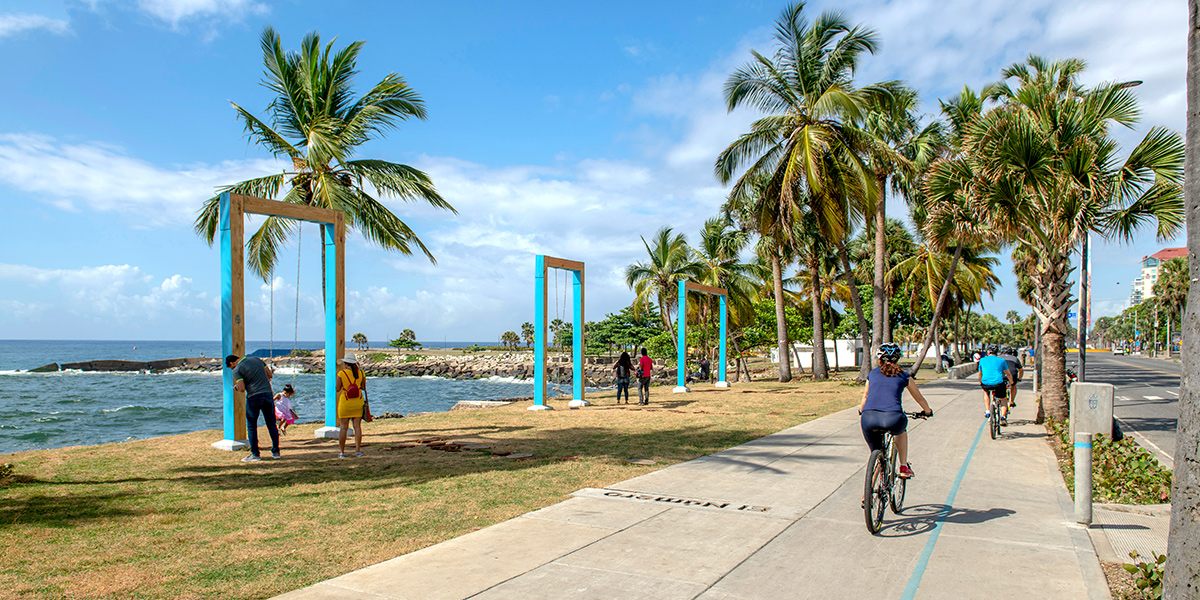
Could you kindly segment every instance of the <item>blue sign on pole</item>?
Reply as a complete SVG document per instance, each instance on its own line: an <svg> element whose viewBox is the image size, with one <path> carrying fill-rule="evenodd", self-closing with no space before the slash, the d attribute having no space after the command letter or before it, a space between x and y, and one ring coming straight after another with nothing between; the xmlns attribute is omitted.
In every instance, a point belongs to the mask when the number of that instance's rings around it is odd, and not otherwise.
<svg viewBox="0 0 1200 600"><path fill-rule="evenodd" d="M1077 313L1073 312L1069 312L1067 316L1069 317L1067 318L1073 318L1077 317Z"/></svg>

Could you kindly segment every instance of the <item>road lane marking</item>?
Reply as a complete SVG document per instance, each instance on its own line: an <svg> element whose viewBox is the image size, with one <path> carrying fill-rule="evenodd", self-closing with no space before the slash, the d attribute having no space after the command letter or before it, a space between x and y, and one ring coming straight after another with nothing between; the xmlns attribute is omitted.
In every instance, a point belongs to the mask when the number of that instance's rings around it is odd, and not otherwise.
<svg viewBox="0 0 1200 600"><path fill-rule="evenodd" d="M1142 397L1146 400L1165 400L1165 398L1160 396L1152 396L1149 395Z"/></svg>
<svg viewBox="0 0 1200 600"><path fill-rule="evenodd" d="M1134 428L1121 418L1114 415L1114 418L1126 428L1131 434L1135 434L1143 442L1149 445L1153 449L1173 462L1174 460L1172 455L1162 450L1159 446L1154 443L1143 433Z"/></svg>
<svg viewBox="0 0 1200 600"><path fill-rule="evenodd" d="M1166 394L1167 393L1177 397L1179 396L1179 393L1175 391L1168 390L1164 390Z"/></svg>
<svg viewBox="0 0 1200 600"><path fill-rule="evenodd" d="M980 425L975 438L960 468L959 472L946 500L945 508L937 518L934 528L915 567L912 575L901 598L905 600L910 600L914 598L943 525L951 510L958 491L979 440L988 421L984 420Z"/></svg>

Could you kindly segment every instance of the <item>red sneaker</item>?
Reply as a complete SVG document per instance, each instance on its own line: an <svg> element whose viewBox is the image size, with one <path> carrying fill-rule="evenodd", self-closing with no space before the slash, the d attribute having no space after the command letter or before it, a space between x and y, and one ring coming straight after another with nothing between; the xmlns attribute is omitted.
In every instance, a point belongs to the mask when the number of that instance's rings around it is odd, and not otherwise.
<svg viewBox="0 0 1200 600"><path fill-rule="evenodd" d="M905 464L900 466L900 477L905 479L914 477L915 473L914 472L909 464Z"/></svg>

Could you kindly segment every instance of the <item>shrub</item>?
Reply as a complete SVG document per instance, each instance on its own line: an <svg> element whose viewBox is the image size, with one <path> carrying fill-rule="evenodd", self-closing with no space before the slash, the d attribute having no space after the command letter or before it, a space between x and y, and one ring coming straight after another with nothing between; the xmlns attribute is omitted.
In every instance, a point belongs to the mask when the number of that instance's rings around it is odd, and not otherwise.
<svg viewBox="0 0 1200 600"><path fill-rule="evenodd" d="M1162 467L1152 453L1138 446L1132 438L1127 436L1119 441L1114 441L1108 436L1098 435L1093 438L1093 501L1127 504L1154 504L1170 502L1170 491L1172 480L1172 472ZM1069 423L1047 420L1047 427L1052 434L1058 450L1060 467L1069 490L1074 496L1074 460L1073 445L1067 441L1070 434Z"/></svg>
<svg viewBox="0 0 1200 600"><path fill-rule="evenodd" d="M387 353L379 352L374 353L369 353L364 356L368 361L375 362L380 362L385 360L390 357Z"/></svg>
<svg viewBox="0 0 1200 600"><path fill-rule="evenodd" d="M14 466L10 463L0 464L0 481L1 481L13 475L14 470Z"/></svg>
<svg viewBox="0 0 1200 600"><path fill-rule="evenodd" d="M289 353L288 357L313 357L313 352L309 350L303 349L294 349Z"/></svg>
<svg viewBox="0 0 1200 600"><path fill-rule="evenodd" d="M1167 557L1152 551L1153 562L1149 563L1138 561L1139 555L1137 551L1133 551L1128 554L1135 562L1131 564L1125 564L1124 568L1134 576L1134 582L1145 598L1152 600L1158 600L1162 598L1162 583L1164 572L1164 564Z"/></svg>

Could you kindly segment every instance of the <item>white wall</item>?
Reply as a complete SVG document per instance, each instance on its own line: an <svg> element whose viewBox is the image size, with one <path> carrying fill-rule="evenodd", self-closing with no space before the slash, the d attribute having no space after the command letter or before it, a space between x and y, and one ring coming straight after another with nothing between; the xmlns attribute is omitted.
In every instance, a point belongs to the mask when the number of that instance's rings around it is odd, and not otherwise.
<svg viewBox="0 0 1200 600"><path fill-rule="evenodd" d="M861 346L861 340L857 339L831 340L826 338L825 342L827 365L831 367L838 363L841 367L857 367L859 351ZM795 353L799 353L800 365L806 369L811 369L813 350L811 345L793 342L794 351L789 356L792 366L796 365ZM779 363L778 346L771 348L771 360L775 363ZM834 357L835 347L837 354L837 359L836 363Z"/></svg>

